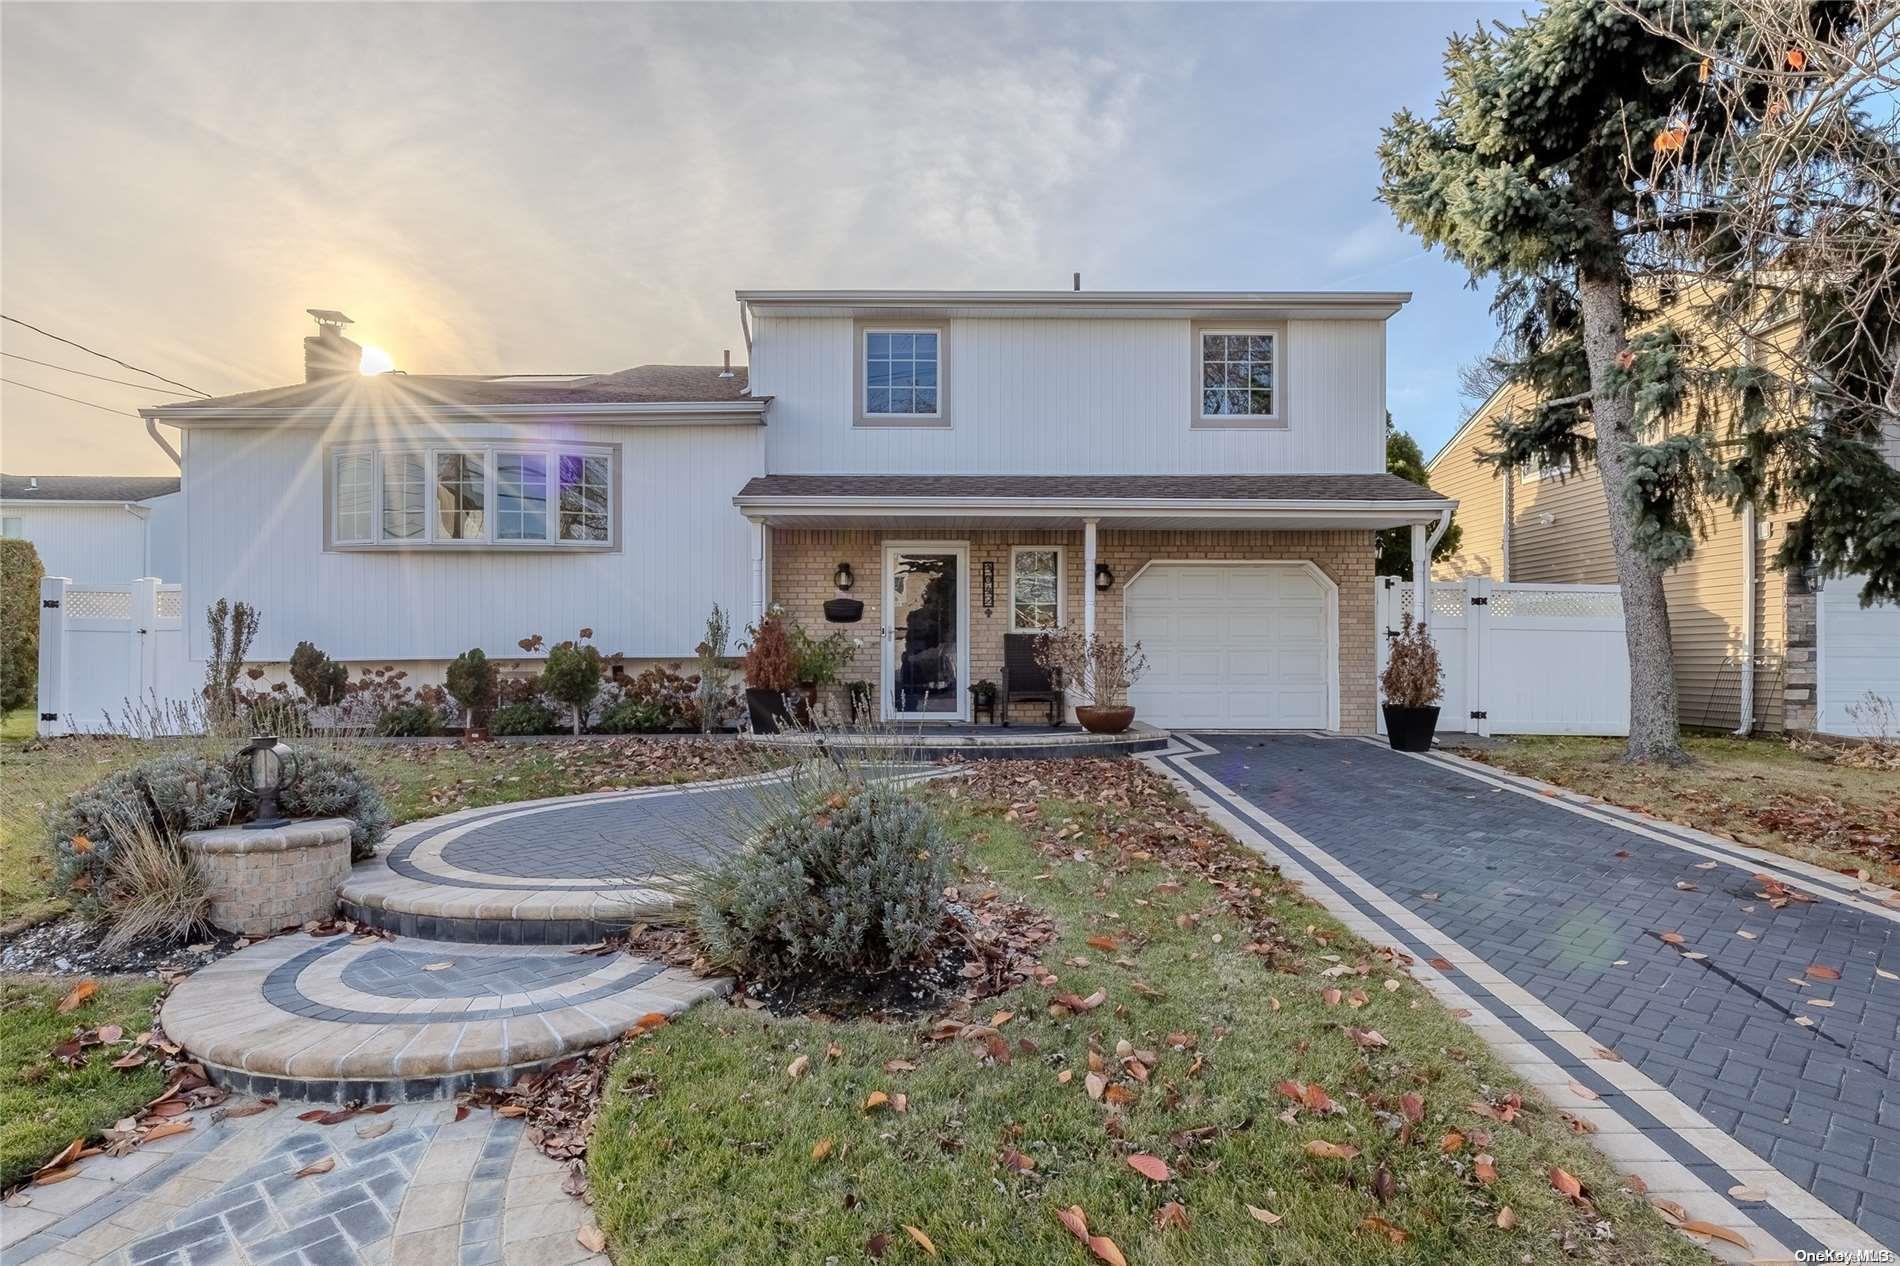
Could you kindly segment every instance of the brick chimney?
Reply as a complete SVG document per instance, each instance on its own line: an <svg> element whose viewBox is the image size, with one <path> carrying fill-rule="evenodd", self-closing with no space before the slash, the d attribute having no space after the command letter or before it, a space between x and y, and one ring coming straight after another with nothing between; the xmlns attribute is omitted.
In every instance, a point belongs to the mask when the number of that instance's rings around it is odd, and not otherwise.
<svg viewBox="0 0 1900 1266"><path fill-rule="evenodd" d="M306 375L306 381L310 382L347 375L354 376L360 372L361 346L342 334L343 327L352 323L351 319L339 311L308 308L308 313L317 320L318 334L303 340Z"/></svg>

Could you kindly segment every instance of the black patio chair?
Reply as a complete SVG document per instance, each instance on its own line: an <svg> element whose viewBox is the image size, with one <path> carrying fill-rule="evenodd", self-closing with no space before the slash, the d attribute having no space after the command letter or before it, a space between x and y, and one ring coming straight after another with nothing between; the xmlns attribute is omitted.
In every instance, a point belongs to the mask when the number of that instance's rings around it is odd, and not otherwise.
<svg viewBox="0 0 1900 1266"><path fill-rule="evenodd" d="M1048 702L1051 728L1061 723L1065 697L1060 672L1046 669L1036 662L1034 652L1039 634L1010 633L1004 636L1004 661L1000 691L1001 725L1010 726L1011 702Z"/></svg>

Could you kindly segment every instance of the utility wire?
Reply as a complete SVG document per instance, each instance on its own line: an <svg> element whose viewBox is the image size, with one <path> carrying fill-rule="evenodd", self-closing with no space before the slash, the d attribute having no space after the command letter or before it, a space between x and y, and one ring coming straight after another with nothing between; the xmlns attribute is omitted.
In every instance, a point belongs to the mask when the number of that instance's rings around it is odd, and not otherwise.
<svg viewBox="0 0 1900 1266"><path fill-rule="evenodd" d="M51 333L26 321L1 313L0 320L14 323L59 342L64 343L138 373L144 374L175 387L182 388L185 392L205 398L213 398L208 393L112 356L72 340Z"/></svg>
<svg viewBox="0 0 1900 1266"><path fill-rule="evenodd" d="M0 382L43 394L117 415L138 419L141 415L71 396L2 376Z"/></svg>
<svg viewBox="0 0 1900 1266"><path fill-rule="evenodd" d="M74 368L40 360L15 353L0 352L1 356L101 381L142 390L171 395L189 395L189 392L151 386L145 383L118 379L91 373Z"/></svg>

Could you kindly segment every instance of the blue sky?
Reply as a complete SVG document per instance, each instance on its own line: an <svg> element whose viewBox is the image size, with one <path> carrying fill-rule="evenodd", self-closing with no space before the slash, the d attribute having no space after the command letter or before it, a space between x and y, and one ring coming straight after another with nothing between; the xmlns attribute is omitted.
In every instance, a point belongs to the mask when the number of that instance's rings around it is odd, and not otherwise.
<svg viewBox="0 0 1900 1266"><path fill-rule="evenodd" d="M1518 7L1457 4L907 6L733 5L11 5L0 8L0 297L7 312L215 393L297 380L306 307L340 307L403 368L418 372L604 371L649 361L711 361L740 341L731 290L742 286L1060 288L1080 269L1086 288L1410 289L1416 298L1390 325L1389 394L1394 416L1432 452L1462 416L1457 369L1491 346L1488 292L1399 232L1375 199L1377 131L1399 107L1431 108L1446 36ZM0 394L0 458L13 473L162 473L169 467L133 421L8 386ZM55 372L10 358L5 376L123 409L167 398ZM6 325L0 350L119 376L124 373Z"/></svg>

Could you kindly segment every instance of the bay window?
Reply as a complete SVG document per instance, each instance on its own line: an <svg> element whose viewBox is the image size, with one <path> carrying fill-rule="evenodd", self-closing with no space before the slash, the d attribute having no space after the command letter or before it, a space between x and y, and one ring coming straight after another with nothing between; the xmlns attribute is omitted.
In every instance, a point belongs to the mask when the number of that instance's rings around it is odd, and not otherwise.
<svg viewBox="0 0 1900 1266"><path fill-rule="evenodd" d="M439 547L611 547L614 543L616 448L570 444L542 445L512 443L432 445L422 449L347 447L335 451L329 466L329 543L336 546Z"/></svg>

